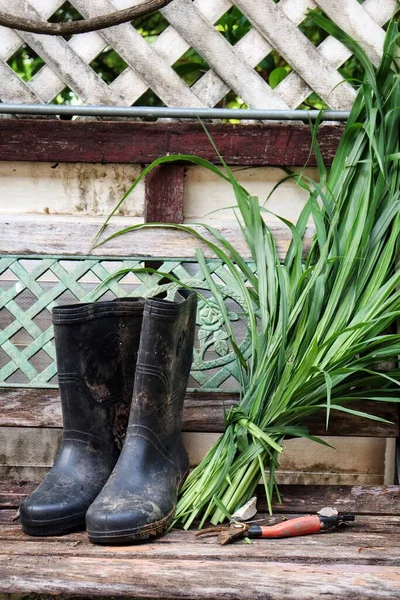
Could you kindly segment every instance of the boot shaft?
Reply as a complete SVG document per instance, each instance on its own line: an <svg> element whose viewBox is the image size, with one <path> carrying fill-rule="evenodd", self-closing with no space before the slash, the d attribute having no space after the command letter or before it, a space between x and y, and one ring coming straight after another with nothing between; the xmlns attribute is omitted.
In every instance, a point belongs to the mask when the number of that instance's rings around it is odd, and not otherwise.
<svg viewBox="0 0 400 600"><path fill-rule="evenodd" d="M178 291L174 302L156 298L146 300L143 319L129 427L140 425L151 429L162 442L170 441L171 437L180 435L183 405L193 354L197 300L196 293L185 290Z"/></svg>
<svg viewBox="0 0 400 600"><path fill-rule="evenodd" d="M144 299L126 299L104 302L72 305L53 308L53 319L60 393L62 406L64 438L68 439L72 434L75 439L78 433L98 439L98 444L107 443L121 447L129 413L143 313Z"/></svg>

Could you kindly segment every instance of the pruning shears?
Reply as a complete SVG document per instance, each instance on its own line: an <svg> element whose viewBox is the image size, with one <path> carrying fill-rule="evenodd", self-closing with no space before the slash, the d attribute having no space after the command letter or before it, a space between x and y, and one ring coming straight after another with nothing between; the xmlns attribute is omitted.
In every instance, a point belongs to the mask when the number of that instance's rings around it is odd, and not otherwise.
<svg viewBox="0 0 400 600"><path fill-rule="evenodd" d="M344 513L339 513L335 509L325 508L314 515L303 516L283 521L274 525L262 526L255 524L250 524L236 519L231 521L228 527L219 527L202 530L196 533L197 536L212 534L218 534L218 539L221 545L225 545L233 542L239 539L248 538L252 539L259 538L265 539L282 538L313 534L335 527L340 527L350 521L354 521L356 517L352 514Z"/></svg>

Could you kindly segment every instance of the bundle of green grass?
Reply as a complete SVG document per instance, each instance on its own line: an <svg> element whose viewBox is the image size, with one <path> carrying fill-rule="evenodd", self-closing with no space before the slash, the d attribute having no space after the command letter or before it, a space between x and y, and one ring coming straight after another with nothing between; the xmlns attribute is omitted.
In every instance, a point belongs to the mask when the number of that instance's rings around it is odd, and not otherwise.
<svg viewBox="0 0 400 600"><path fill-rule="evenodd" d="M195 235L208 245L234 278L241 294L251 343L251 354L248 359L241 352L231 324L222 290L213 278L211 269L201 250L197 250L197 260L221 313L239 367L241 386L239 404L226 415L226 431L184 483L175 516L187 528L198 518L201 526L207 518L215 524L223 520L252 497L261 477L270 511L273 493L278 493L275 476L284 437L306 437L325 443L309 434L302 421L317 411L325 411L327 428L331 411L336 410L380 420L351 406L364 400L399 402L400 370L378 371L375 364L384 361L396 361L400 352L400 334L389 332L400 313L400 273L398 267L400 220L399 120L400 116L399 68L397 64L399 27L395 18L389 23L381 64L375 68L357 43L324 17L313 15L315 22L348 46L363 65L365 74L329 173L325 169L316 141L317 125L312 126L313 144L319 171L318 183L305 175L292 175L309 193L309 198L296 225L281 219L290 228L292 240L284 262L279 261L274 240L263 218L265 208L239 184L226 164L220 169L197 157L182 155L157 159L142 175L161 163L182 160L204 166L230 183L236 196L238 222L249 250L254 269L222 235L205 225L215 244L187 226L173 226ZM305 262L303 236L310 221L315 228L315 236ZM136 180L119 205L137 184Z"/></svg>

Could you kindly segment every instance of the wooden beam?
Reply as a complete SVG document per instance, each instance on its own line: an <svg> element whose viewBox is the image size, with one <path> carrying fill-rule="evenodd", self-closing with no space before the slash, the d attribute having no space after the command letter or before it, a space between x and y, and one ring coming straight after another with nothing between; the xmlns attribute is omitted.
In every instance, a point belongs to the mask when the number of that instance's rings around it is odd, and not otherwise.
<svg viewBox="0 0 400 600"><path fill-rule="evenodd" d="M145 177L145 222L183 223L184 195L184 167L179 165L159 165Z"/></svg>
<svg viewBox="0 0 400 600"><path fill-rule="evenodd" d="M216 163L220 162L200 123L168 123L164 122L142 123L127 121L67 121L48 119L0 119L0 161L98 162L103 163L149 163L163 155L180 153L197 155ZM207 127L220 153L228 164L239 165L301 166L307 163L311 166L316 164L314 155L310 155L311 138L309 125L298 123L216 124L210 123ZM320 127L318 138L323 156L327 165L331 164L343 130L343 126L326 124Z"/></svg>
<svg viewBox="0 0 400 600"><path fill-rule="evenodd" d="M149 259L171 258L194 259L196 248L201 247L207 258L215 258L214 254L206 245L199 242L197 238L185 232L162 228L153 228L137 230L115 238L92 250L92 244L104 221L104 217L82 217L43 215L0 215L0 254L35 255L54 255L77 256L86 255L114 257L143 257ZM237 225L231 222L219 226L215 228L230 241L244 258L250 258L250 252ZM279 257L283 259L286 255L291 239L290 229L280 223L271 223L269 227L274 237ZM103 238L131 225L140 224L143 220L127 217L114 217L105 231ZM312 228L308 228L304 237L304 253L308 252L314 231ZM195 224L194 228L206 237L210 237L201 226ZM156 207L159 217L164 209L167 213L169 209L161 204ZM171 217L176 209L176 205L171 212Z"/></svg>
<svg viewBox="0 0 400 600"><path fill-rule="evenodd" d="M61 409L57 390L20 388L0 388L0 426L39 427L58 428L62 426ZM378 402L363 402L361 406L352 405L353 408L365 411L394 422L389 424L377 422L336 411L331 412L329 431L325 427L325 410L304 421L304 425L308 427L311 434L316 435L331 435L369 437L395 437L399 435L399 422L396 404ZM183 430L194 432L222 432L224 428L224 410L238 402L238 395L225 392L211 392L193 391L186 394L183 421Z"/></svg>

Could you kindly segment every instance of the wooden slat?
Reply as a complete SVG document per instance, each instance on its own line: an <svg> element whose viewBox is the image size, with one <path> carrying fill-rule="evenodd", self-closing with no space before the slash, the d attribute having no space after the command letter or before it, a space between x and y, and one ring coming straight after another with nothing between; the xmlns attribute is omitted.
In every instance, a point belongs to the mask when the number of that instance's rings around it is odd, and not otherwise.
<svg viewBox="0 0 400 600"><path fill-rule="evenodd" d="M135 598L232 600L237 599L273 598L309 600L330 595L336 598L396 598L400 591L400 517L388 516L358 516L355 524L344 531L279 540L255 540L251 546L239 541L232 546L221 547L214 537L196 538L193 531L174 530L154 541L131 546L97 546L89 543L85 532L50 538L31 538L22 533L19 523L12 521L15 511L3 510L0 514L0 536L1 544L0 567L0 591L18 600L31 593L37 598L46 598L56 593L60 599L75 597L86 598ZM267 518L266 524L274 522Z"/></svg>
<svg viewBox="0 0 400 600"><path fill-rule="evenodd" d="M34 102L49 102L65 88L65 82L59 75L46 64L29 80L29 88L38 95ZM69 41L69 44L75 53L86 62L89 63L107 46L107 42L96 32L92 32L86 34L73 36ZM0 57L7 61L24 43L24 40L20 37L16 31L4 28L0 30ZM64 2L61 0L46 0L39 3L35 3L36 14L43 20L48 20ZM1 7L7 9L6 3ZM18 101L14 98L9 101ZM128 97L125 102L128 103Z"/></svg>
<svg viewBox="0 0 400 600"><path fill-rule="evenodd" d="M0 388L0 426L31 427L42 427L57 428L62 426L60 403L57 390L53 390L21 388ZM395 437L399 435L399 423L396 404L365 402L362 406L354 407L391 420L394 424L386 424L359 418L349 414L332 411L329 430L325 430L325 412L321 411L304 422L309 428L311 434L318 435L331 435L369 437ZM233 394L222 392L189 392L186 397L183 421L183 430L195 432L222 432L224 428L224 408L227 409L238 401L238 397Z"/></svg>
<svg viewBox="0 0 400 600"><path fill-rule="evenodd" d="M26 32L18 31L23 41L27 43L60 77L75 93L87 103L112 104L118 104L120 99L111 91L109 87L102 79L75 51L66 40L61 37L49 36L40 36ZM15 0L13 4L14 14L22 16L25 12L26 2L22 0ZM40 12L35 8L34 3L30 3L30 14L38 19L42 18ZM5 0L0 0L0 6L6 6Z"/></svg>
<svg viewBox="0 0 400 600"><path fill-rule="evenodd" d="M29 495L37 486L37 482L20 482L18 483L8 479L0 479L0 514L6 510L11 511L9 515L15 516L15 511L12 513L11 509L16 509L27 495ZM12 522L12 517L6 522ZM3 517L3 523L4 519L4 512Z"/></svg>
<svg viewBox="0 0 400 600"><path fill-rule="evenodd" d="M290 20L277 5L272 2L260 3L256 0L236 0L236 3L241 11L245 13L248 19L259 32L270 41L273 46L317 94L321 96L330 107L338 109L350 109L355 96L355 91L349 83L343 81L343 76L335 69L324 58L315 47Z"/></svg>
<svg viewBox="0 0 400 600"><path fill-rule="evenodd" d="M360 45L366 53L373 64L378 65L382 56L385 35L385 31L379 25L370 15L368 11L356 0L317 0L319 6L338 26L349 34L352 38L357 40ZM387 2L381 1L382 10ZM393 12L396 7L392 7Z"/></svg>
<svg viewBox="0 0 400 600"><path fill-rule="evenodd" d="M331 506L340 512L347 512L366 515L400 515L400 487L396 485L386 486L360 486L298 485L281 485L279 489L282 497L282 505L277 502L273 504L273 513L310 513L318 511L324 506ZM259 510L265 510L265 503L260 496ZM260 491L261 497L264 492Z"/></svg>
<svg viewBox="0 0 400 600"><path fill-rule="evenodd" d="M307 564L307 557L298 562L291 561L289 556L268 561L269 542L261 542L253 546L259 552L255 555L249 550L238 558L231 556L236 552L229 547L225 549L218 548L218 557L200 560L183 557L159 558L152 551L156 544L139 546L135 558L116 557L114 552L107 547L101 550L100 556L82 556L79 552L79 545L72 548L75 552L68 555L60 556L50 554L22 555L11 555L4 552L0 555L0 593L13 594L13 599L25 598L31 593L36 598L47 598L52 594L61 599L70 597L89 598L138 598L220 600L265 598L302 600L332 596L337 599L396 598L400 595L400 571L398 567L398 552L389 553L389 560L384 564L375 565L372 558L366 565L353 563L346 557L336 562L330 561ZM339 554L347 554L338 546L330 549L332 556L337 548ZM359 549L363 547L363 539L360 535ZM381 560L384 555L378 551ZM353 556L359 550L354 549ZM321 551L322 555L329 553Z"/></svg>
<svg viewBox="0 0 400 600"><path fill-rule="evenodd" d="M14 523L16 519L16 515L17 513L15 509L0 509L0 531L2 531L1 525L9 525Z"/></svg>
<svg viewBox="0 0 400 600"><path fill-rule="evenodd" d="M312 90L296 71L292 71L275 89L287 102L292 107L298 107L312 92ZM335 38L329 35L318 47L318 52L336 69L340 67L352 54L350 50ZM375 20L378 25L383 25L391 18L396 8L396 0L366 0L363 4L363 9ZM292 18L292 8L288 0L281 6L285 0L281 0L279 5L283 12L294 22L296 21ZM340 18L340 12L338 9L335 14ZM313 5L308 8L315 8L315 2ZM299 5L297 0L295 0L295 4Z"/></svg>
<svg viewBox="0 0 400 600"><path fill-rule="evenodd" d="M221 547L214 536L197 538L193 529L187 532L175 529L155 542L142 544L138 546L103 547L90 544L85 533L80 532L65 536L44 539L30 538L22 533L19 522L15 522L15 512L6 510L1 512L5 513L1 521L3 525L0 529L0 538L3 552L12 557L45 555L53 557L77 556L99 558L106 556L114 559L117 567L119 559L132 559L149 556L157 560L161 559L220 560L222 564L231 559L269 561L280 560L302 563L333 563L346 560L356 564L398 564L400 557L400 517L379 517L363 516L357 517L356 522L343 532L333 531L318 537L297 537L272 541L256 540L249 546L240 541L228 547ZM264 514L258 514L256 519L262 519L262 523L267 525L281 521L280 516L270 518ZM289 518L298 515L288 515Z"/></svg>
<svg viewBox="0 0 400 600"><path fill-rule="evenodd" d="M205 106L191 89L170 66L168 62L153 49L136 29L132 27L130 23L126 23L116 28L103 29L102 34L104 38L139 76L163 101L167 105L194 107ZM84 0L76 0L75 5L85 18L99 16L114 10L113 4L107 0L98 0L94 3L89 3Z"/></svg>
<svg viewBox="0 0 400 600"><path fill-rule="evenodd" d="M201 13L190 0L177 0L163 8L163 14L174 27L208 63L240 98L244 100L250 108L268 108L283 109L288 108L284 101L278 96L256 71L240 59L234 48L213 26Z"/></svg>
<svg viewBox="0 0 400 600"><path fill-rule="evenodd" d="M197 248L201 247L207 259L216 257L206 245L199 242L197 238L185 232L159 228L134 231L115 238L92 250L93 242L106 217L87 217L83 220L79 217L36 215L0 215L0 254L37 255L52 255L75 256L85 255L119 257L172 258L194 259ZM216 227L235 247L245 258L251 258L250 253L237 225L229 223ZM286 255L291 239L290 230L283 225L272 223L270 229L275 239L279 257L283 259ZM103 238L131 225L141 223L141 219L125 217L115 217L107 228ZM304 238L304 252L308 252L314 230L308 228ZM193 225L196 230L209 237L201 226Z"/></svg>
<svg viewBox="0 0 400 600"><path fill-rule="evenodd" d="M251 67L254 68L273 50L273 46L256 29L252 28L236 43L234 49L240 60L246 63ZM193 91L210 106L215 106L229 92L230 88L228 84L213 69L209 69L192 87ZM292 22L297 26L304 18L308 8L315 8L313 0L280 0L280 7ZM301 102L289 90L284 94L281 93L281 89L278 85L273 92L284 101L286 105L292 108L296 108Z"/></svg>
<svg viewBox="0 0 400 600"><path fill-rule="evenodd" d="M279 485L282 503L275 500L273 504L273 515L292 514L308 514L319 511L323 506L331 506L341 512L350 512L358 515L393 516L400 516L400 485L385 486L361 485L350 486L338 485L285 485ZM0 509L8 509L17 508L23 499L34 490L38 482L26 481L17 483L9 479L2 479L0 483ZM258 500L257 505L260 512L266 512L266 504L263 486L259 485L257 492Z"/></svg>
<svg viewBox="0 0 400 600"><path fill-rule="evenodd" d="M145 177L145 222L183 223L184 195L184 167L176 165L160 165L151 172Z"/></svg>
<svg viewBox="0 0 400 600"><path fill-rule="evenodd" d="M0 119L0 160L77 162L126 163L148 163L161 156L178 153L195 154L216 163L220 162L199 123L156 123L79 121ZM309 127L305 124L258 124L237 125L221 124L207 124L208 128L221 154L227 163L233 165L253 165L288 166L303 165L307 162L311 166L316 164L314 155L309 158L311 139ZM332 161L344 126L326 125L320 128L318 138L325 161L329 165Z"/></svg>
<svg viewBox="0 0 400 600"><path fill-rule="evenodd" d="M0 59L0 80L3 82L8 82L1 94L1 98L3 102L30 103L40 102L41 100L32 90L11 68L6 62Z"/></svg>

